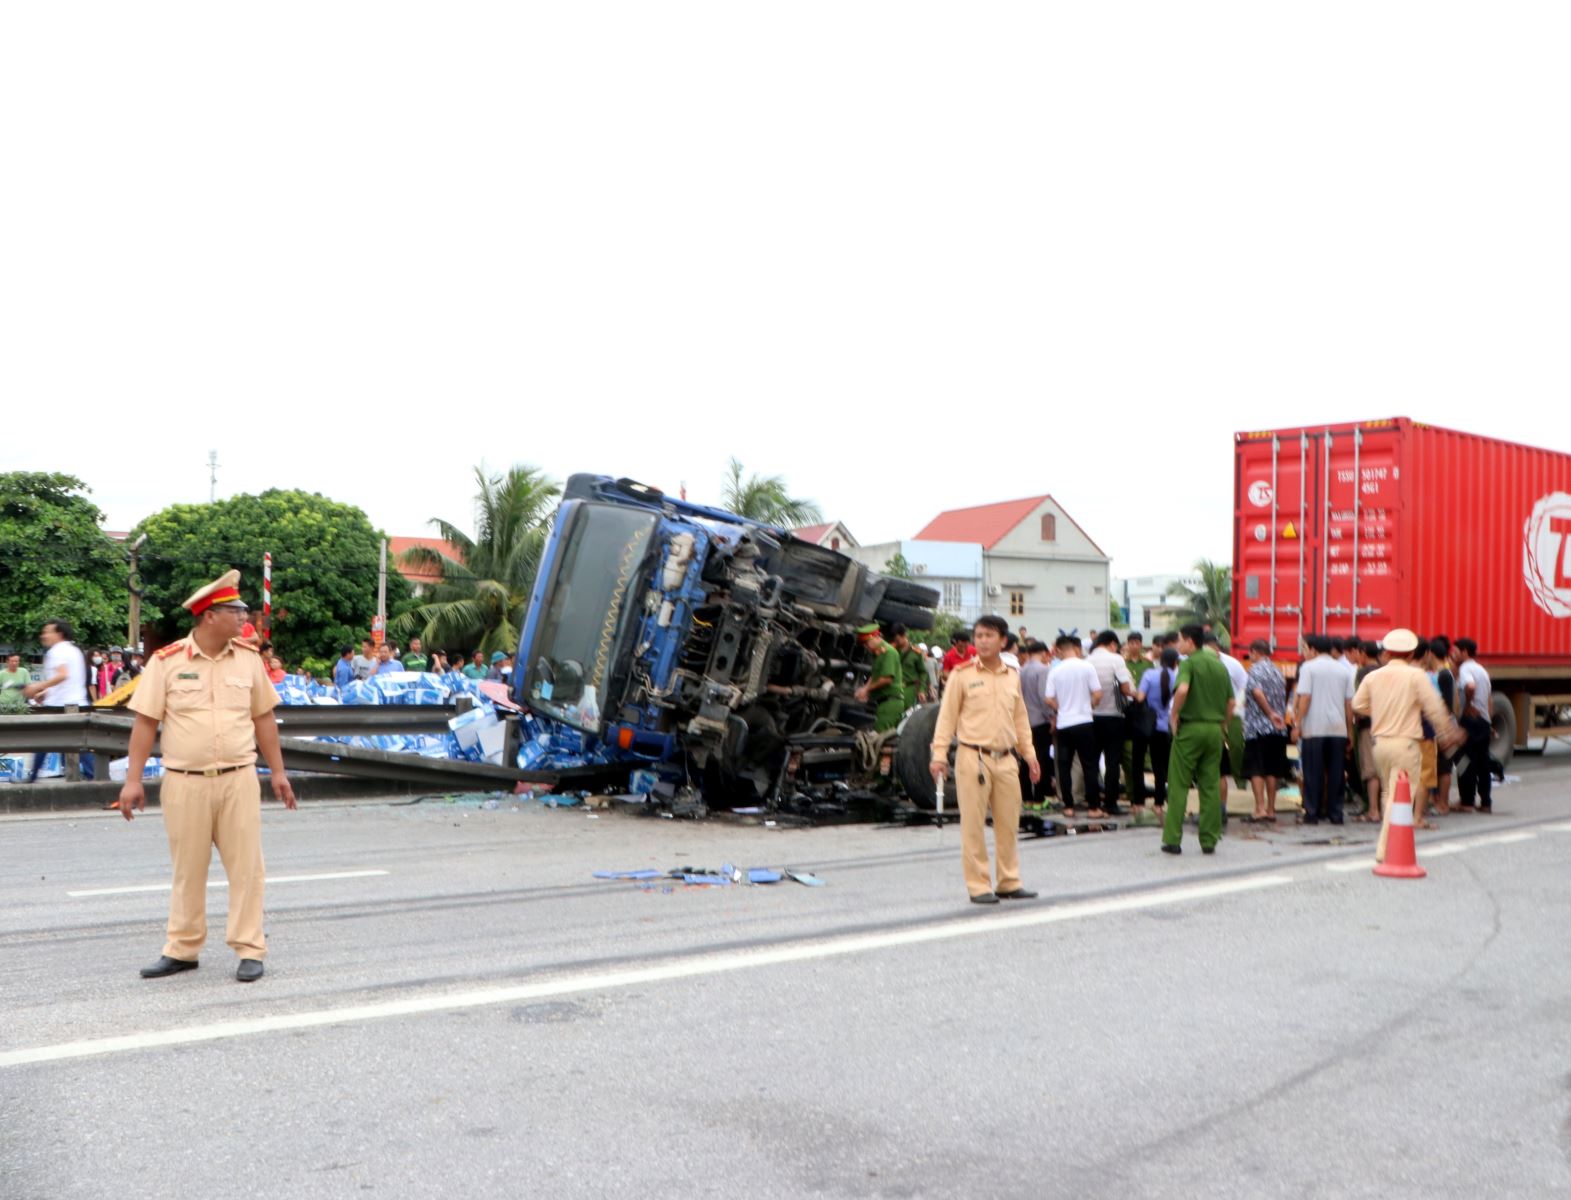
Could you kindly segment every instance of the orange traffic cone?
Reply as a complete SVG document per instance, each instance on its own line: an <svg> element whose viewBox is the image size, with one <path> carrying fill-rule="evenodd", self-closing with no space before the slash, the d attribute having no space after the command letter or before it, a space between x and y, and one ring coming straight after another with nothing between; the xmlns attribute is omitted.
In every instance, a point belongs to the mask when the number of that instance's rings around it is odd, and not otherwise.
<svg viewBox="0 0 1571 1200"><path fill-rule="evenodd" d="M1385 860L1374 867L1374 873L1381 876L1401 878L1424 878L1427 873L1416 861L1414 821L1409 778L1406 772L1399 772L1394 795L1390 802L1391 806Z"/></svg>

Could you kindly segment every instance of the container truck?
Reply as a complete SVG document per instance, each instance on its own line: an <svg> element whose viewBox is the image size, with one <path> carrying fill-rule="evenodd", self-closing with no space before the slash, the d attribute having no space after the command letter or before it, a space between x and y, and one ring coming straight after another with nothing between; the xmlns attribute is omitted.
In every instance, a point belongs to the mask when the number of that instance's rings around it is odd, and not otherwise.
<svg viewBox="0 0 1571 1200"><path fill-rule="evenodd" d="M1514 749L1540 748L1550 738L1571 736L1571 455L1427 425L1407 418L1236 433L1232 633L1237 646L1264 638L1283 659L1297 656L1305 632L1377 641L1392 627L1409 627L1421 636L1472 637L1493 682L1494 756L1507 763Z"/></svg>

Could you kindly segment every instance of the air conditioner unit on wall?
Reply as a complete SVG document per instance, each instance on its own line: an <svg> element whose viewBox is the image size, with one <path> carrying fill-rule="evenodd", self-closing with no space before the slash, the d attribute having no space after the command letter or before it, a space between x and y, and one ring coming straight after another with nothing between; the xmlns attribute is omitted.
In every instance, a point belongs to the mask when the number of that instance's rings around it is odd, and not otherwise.
<svg viewBox="0 0 1571 1200"><path fill-rule="evenodd" d="M992 597L996 597L1002 595L1002 588L998 585L989 585L987 588L987 594Z"/></svg>

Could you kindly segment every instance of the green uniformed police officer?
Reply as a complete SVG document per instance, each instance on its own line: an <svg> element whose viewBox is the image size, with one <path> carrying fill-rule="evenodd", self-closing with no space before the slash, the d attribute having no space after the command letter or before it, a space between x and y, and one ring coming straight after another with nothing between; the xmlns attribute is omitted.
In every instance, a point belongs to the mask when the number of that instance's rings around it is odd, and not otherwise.
<svg viewBox="0 0 1571 1200"><path fill-rule="evenodd" d="M1222 831L1220 780L1222 766L1223 728L1233 715L1234 695L1230 676L1219 658L1201 652L1205 635L1201 625L1185 625L1179 632L1179 652L1187 657L1179 665L1169 721L1173 739L1169 779L1169 796L1163 833L1162 852L1181 854L1181 839L1189 789L1192 783L1199 789L1199 839L1203 853L1213 853Z"/></svg>
<svg viewBox="0 0 1571 1200"><path fill-rule="evenodd" d="M890 629L890 641L899 654L902 672L905 709L914 708L925 696L929 689L929 678L926 665L926 657L911 644L906 627L896 622Z"/></svg>
<svg viewBox="0 0 1571 1200"><path fill-rule="evenodd" d="M875 733L894 729L899 723L906 709L904 676L898 650L884 640L877 622L861 626L856 630L860 643L872 659L869 679L854 693L857 700L874 705L876 710Z"/></svg>

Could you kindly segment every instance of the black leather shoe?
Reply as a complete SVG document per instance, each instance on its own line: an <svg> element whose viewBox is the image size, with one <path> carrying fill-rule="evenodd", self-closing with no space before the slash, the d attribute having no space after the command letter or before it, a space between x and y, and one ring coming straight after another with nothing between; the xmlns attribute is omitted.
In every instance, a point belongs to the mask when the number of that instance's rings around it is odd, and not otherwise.
<svg viewBox="0 0 1571 1200"><path fill-rule="evenodd" d="M975 895L970 897L972 904L994 905L999 903L999 897L991 892Z"/></svg>
<svg viewBox="0 0 1571 1200"><path fill-rule="evenodd" d="M1022 888L996 893L999 900L1025 900L1037 898L1038 893L1034 891Z"/></svg>
<svg viewBox="0 0 1571 1200"><path fill-rule="evenodd" d="M1202 848L1202 853L1206 855L1214 854L1216 850L1216 846L1206 846Z"/></svg>
<svg viewBox="0 0 1571 1200"><path fill-rule="evenodd" d="M263 976L264 970L262 961L255 959L241 959L236 972L237 981L248 983L258 980Z"/></svg>
<svg viewBox="0 0 1571 1200"><path fill-rule="evenodd" d="M140 973L143 978L159 978L185 971L197 969L199 963L195 960L181 960L162 955L157 961L141 969Z"/></svg>
<svg viewBox="0 0 1571 1200"><path fill-rule="evenodd" d="M1181 845L1163 843L1161 847L1161 851L1167 854L1178 855L1182 853Z"/></svg>

